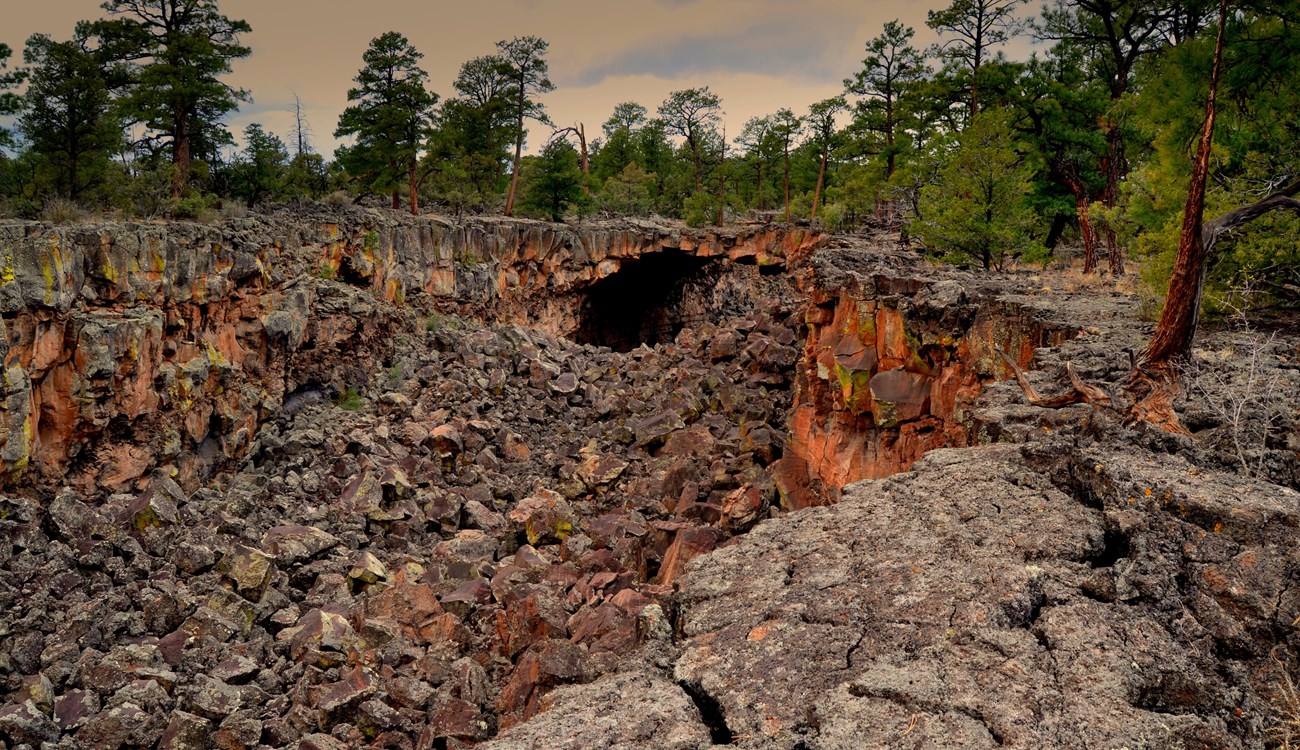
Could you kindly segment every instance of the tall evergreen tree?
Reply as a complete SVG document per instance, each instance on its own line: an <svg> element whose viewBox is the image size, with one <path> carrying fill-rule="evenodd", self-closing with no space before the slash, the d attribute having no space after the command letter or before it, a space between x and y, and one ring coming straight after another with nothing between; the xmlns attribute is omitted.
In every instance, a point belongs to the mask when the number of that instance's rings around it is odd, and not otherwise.
<svg viewBox="0 0 1300 750"><path fill-rule="evenodd" d="M365 64L354 80L357 86L348 91L348 100L354 103L341 114L335 137L355 137L355 144L338 149L336 157L349 172L363 180L368 191L390 193L394 210L400 207L399 192L404 182L408 189L411 213L419 214L418 167L421 148L432 131L432 116L438 97L426 88L428 74L418 66L423 55L414 48L406 37L397 32L388 32L372 40L363 57Z"/></svg>
<svg viewBox="0 0 1300 750"><path fill-rule="evenodd" d="M956 259L978 261L985 269L1002 268L1006 259L1032 247L1031 230L1035 219L1026 201L1031 191L1032 170L1017 150L1007 114L996 109L979 114L958 138L958 147L942 171L938 183L921 189L920 216L912 224L913 232L932 249L944 251Z"/></svg>
<svg viewBox="0 0 1300 750"><path fill-rule="evenodd" d="M543 105L535 100L535 96L555 90L548 76L548 65L545 56L549 48L548 42L533 36L525 36L506 41L497 42L499 69L507 82L504 98L508 104L514 124L515 141L512 174L504 212L506 216L512 215L518 185L523 143L526 134L525 123L530 118L546 124L551 124Z"/></svg>
<svg viewBox="0 0 1300 750"><path fill-rule="evenodd" d="M750 118L744 125L741 133L736 140L736 144L744 150L744 161L755 169L755 202L760 211L765 210L765 184L764 175L766 167L774 160L775 150L780 144L774 136L774 124L771 116L756 116Z"/></svg>
<svg viewBox="0 0 1300 750"><path fill-rule="evenodd" d="M20 108L20 99L14 90L20 85L24 77L24 71L7 69L8 61L12 54L12 49L7 45L0 42L0 117L14 114ZM7 129L0 125L0 152L11 144L11 135Z"/></svg>
<svg viewBox="0 0 1300 750"><path fill-rule="evenodd" d="M547 145L539 156L530 158L526 169L527 177L524 187L522 203L524 207L553 221L563 221L566 212L572 207L580 205L584 201L583 176L579 164L579 156L573 145L563 138L555 138Z"/></svg>
<svg viewBox="0 0 1300 750"><path fill-rule="evenodd" d="M232 141L220 119L251 96L225 83L220 79L231 72L232 61L248 56L252 50L239 42L240 35L252 32L247 21L230 19L219 12L216 0L109 0L101 5L110 17L90 25L87 32L98 36L106 55L136 64L135 81L120 101L126 116L146 126L153 140L169 145L173 167L172 198L179 198L187 184L192 160L197 156L215 159L219 147Z"/></svg>
<svg viewBox="0 0 1300 750"><path fill-rule="evenodd" d="M1112 105L1109 112L1098 120L1108 144L1101 166L1106 179L1100 198L1107 207L1116 207L1120 196L1120 187L1129 170L1125 140L1118 104L1132 87L1138 61L1164 48L1171 39L1164 33L1178 29L1176 36L1187 32L1185 15L1189 3L1164 0L1055 0L1053 5L1046 7L1036 31L1040 38L1079 48L1090 63L1088 73L1104 82ZM1123 274L1124 255L1113 232L1105 232L1111 273Z"/></svg>
<svg viewBox="0 0 1300 750"><path fill-rule="evenodd" d="M37 34L28 39L24 52L25 62L29 68L29 85L23 100L23 109L19 122L30 152L39 162L39 170L59 196L75 201L80 200L86 191L102 181L114 155L124 147L123 128L112 112L112 88L114 80L121 81L121 72L108 69L86 45L87 41L82 35L71 41L57 42L45 35Z"/></svg>
<svg viewBox="0 0 1300 750"><path fill-rule="evenodd" d="M1038 198L1040 208L1053 221L1045 244L1052 249L1072 215L1077 221L1084 246L1084 270L1089 273L1096 268L1098 242L1091 212L1091 203L1105 180L1099 169L1106 146L1103 135L1095 126L1107 107L1106 92L1085 74L1078 49L1057 45L1044 57L1031 60L1019 82L1014 108L1024 113L1024 129L1031 137L1047 168Z"/></svg>
<svg viewBox="0 0 1300 750"><path fill-rule="evenodd" d="M842 96L836 96L812 104L807 118L812 143L816 146L819 158L819 167L810 218L815 219L817 215L827 171L827 167L831 154L838 144L839 133L836 121L840 113L846 109L846 102Z"/></svg>
<svg viewBox="0 0 1300 750"><path fill-rule="evenodd" d="M940 56L965 68L968 76L969 97L968 102L970 117L974 117L979 112L981 75L985 65L992 60L995 49L1004 44L1014 35L1025 28L1027 24L1017 16L1017 10L1029 0L954 0L946 9L929 11L926 25L948 39L937 48Z"/></svg>
<svg viewBox="0 0 1300 750"><path fill-rule="evenodd" d="M289 163L288 150L282 140L272 133L265 131L260 123L252 123L246 127L244 135L245 146L232 165L231 192L234 196L246 200L250 206L280 197L285 190Z"/></svg>
<svg viewBox="0 0 1300 750"><path fill-rule="evenodd" d="M701 185L709 140L721 120L721 99L706 86L672 92L659 108L658 113L666 128L668 133L682 137L692 163L692 177L694 188L698 191Z"/></svg>
<svg viewBox="0 0 1300 750"><path fill-rule="evenodd" d="M780 143L783 156L783 178L784 220L788 222L791 217L791 154L803 131L804 123L801 117L797 117L789 108L782 108L773 115L773 135Z"/></svg>
<svg viewBox="0 0 1300 750"><path fill-rule="evenodd" d="M647 109L636 102L625 102L616 105L611 116L602 126L604 137L593 159L593 172L600 181L622 173L628 165L641 162L637 147L637 133L647 122Z"/></svg>
<svg viewBox="0 0 1300 750"><path fill-rule="evenodd" d="M897 19L886 23L881 34L868 42L862 69L844 83L847 93L860 97L854 106L855 127L881 139L880 149L886 158L886 177L892 177L895 171L903 119L899 101L911 87L924 78L928 70L924 55L910 43L915 33L911 27L905 27Z"/></svg>
<svg viewBox="0 0 1300 750"><path fill-rule="evenodd" d="M459 204L472 197L479 201L501 190L506 165L510 158L509 148L514 139L513 125L508 98L509 81L497 56L475 57L462 65L453 86L459 96L443 102L426 162L434 180L435 190L444 198Z"/></svg>
<svg viewBox="0 0 1300 750"><path fill-rule="evenodd" d="M660 203L661 210L668 207L662 204L666 197L668 179L676 166L674 150L668 136L667 128L662 119L657 117L649 119L643 127L636 131L634 139L636 152L644 169L655 176L655 194Z"/></svg>

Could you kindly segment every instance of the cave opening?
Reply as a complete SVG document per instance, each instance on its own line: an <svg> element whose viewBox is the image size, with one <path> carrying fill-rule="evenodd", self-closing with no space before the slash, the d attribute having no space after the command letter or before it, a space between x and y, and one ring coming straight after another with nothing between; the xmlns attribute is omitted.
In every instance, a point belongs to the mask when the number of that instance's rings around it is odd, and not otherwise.
<svg viewBox="0 0 1300 750"><path fill-rule="evenodd" d="M618 272L597 282L584 291L575 338L582 343L604 346L624 353L644 344L652 346L672 341L683 328L695 324L708 317L703 300L712 290L721 272L721 264L716 260L701 258L678 251L665 251L625 262Z"/></svg>

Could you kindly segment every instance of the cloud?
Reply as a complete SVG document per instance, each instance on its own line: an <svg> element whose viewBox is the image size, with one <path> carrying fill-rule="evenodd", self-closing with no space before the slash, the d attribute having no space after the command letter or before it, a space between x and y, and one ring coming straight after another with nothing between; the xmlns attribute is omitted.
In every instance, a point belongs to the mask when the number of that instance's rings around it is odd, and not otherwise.
<svg viewBox="0 0 1300 750"><path fill-rule="evenodd" d="M688 33L672 38L647 39L624 51L597 61L559 82L563 85L584 87L598 84L605 79L633 75L650 75L671 79L731 72L814 81L837 80L843 77L844 48L858 44L854 37L857 25L830 13L764 14L763 18L740 23L733 19L721 19L706 33ZM662 3L683 4L694 0L657 0Z"/></svg>

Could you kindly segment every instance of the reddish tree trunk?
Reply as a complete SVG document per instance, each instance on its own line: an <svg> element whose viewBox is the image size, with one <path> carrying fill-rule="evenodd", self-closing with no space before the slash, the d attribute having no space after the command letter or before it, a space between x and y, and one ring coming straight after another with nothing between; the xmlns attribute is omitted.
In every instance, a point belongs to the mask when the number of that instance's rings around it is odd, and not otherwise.
<svg viewBox="0 0 1300 750"><path fill-rule="evenodd" d="M828 151L824 150L821 157L818 179L816 185L810 219L816 219L825 172L828 159Z"/></svg>
<svg viewBox="0 0 1300 750"><path fill-rule="evenodd" d="M1096 270L1097 261L1096 246L1096 237L1091 222L1089 211L1090 199L1081 181L1072 176L1066 175L1065 180L1076 200L1076 210L1082 238L1084 245L1084 273L1091 273Z"/></svg>
<svg viewBox="0 0 1300 750"><path fill-rule="evenodd" d="M1220 0L1219 26L1207 99L1206 115L1198 144L1180 236L1178 252L1161 317L1156 330L1141 357L1142 367L1154 371L1166 371L1173 362L1185 357L1190 351L1197 327L1208 247L1202 232L1204 207L1215 121L1217 90L1221 70L1223 45L1227 15L1227 0Z"/></svg>
<svg viewBox="0 0 1300 750"><path fill-rule="evenodd" d="M1118 204L1120 183L1123 179L1124 168L1123 139L1122 133L1117 125L1111 124L1106 131L1108 147L1107 155L1103 161L1103 168L1107 182L1101 201L1109 208L1113 208ZM1124 252L1113 230L1107 229L1103 233L1107 248L1109 268L1112 275L1119 276L1124 274Z"/></svg>
<svg viewBox="0 0 1300 750"><path fill-rule="evenodd" d="M719 176L718 186L716 200L715 225L720 227L724 225L724 220L725 206L724 208L727 149L726 132L724 127L722 135L722 152L718 170Z"/></svg>
<svg viewBox="0 0 1300 750"><path fill-rule="evenodd" d="M181 198L188 179L190 164L192 158L190 138L187 126L188 122L182 107L178 106L173 111L175 133L173 140L173 177L171 195L172 199L177 200Z"/></svg>
<svg viewBox="0 0 1300 750"><path fill-rule="evenodd" d="M589 156L587 142L585 135L585 126L580 122L577 127L577 132L580 143L580 165L582 174L586 175L589 174Z"/></svg>
<svg viewBox="0 0 1300 750"><path fill-rule="evenodd" d="M1084 260L1084 273L1091 273L1096 270L1097 260L1095 234L1092 228L1089 213L1089 198L1085 195L1077 195L1076 201L1081 233L1085 249Z"/></svg>
<svg viewBox="0 0 1300 750"><path fill-rule="evenodd" d="M504 213L506 217L512 216L518 185L522 151L524 116L524 108L525 102L524 98L523 81L519 81L519 93L517 125L517 134L514 153L511 180Z"/></svg>
<svg viewBox="0 0 1300 750"><path fill-rule="evenodd" d="M413 215L419 215L418 185L416 164L413 159L408 167L409 198L410 210Z"/></svg>
<svg viewBox="0 0 1300 750"><path fill-rule="evenodd" d="M785 211L784 220L788 223L791 217L790 200L790 160L788 146L785 152L784 175L784 201Z"/></svg>

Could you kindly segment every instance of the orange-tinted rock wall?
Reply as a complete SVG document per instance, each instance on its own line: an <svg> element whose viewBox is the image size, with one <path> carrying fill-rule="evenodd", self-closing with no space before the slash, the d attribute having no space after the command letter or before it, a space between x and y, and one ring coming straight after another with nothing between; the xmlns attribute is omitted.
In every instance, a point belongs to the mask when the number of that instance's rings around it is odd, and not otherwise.
<svg viewBox="0 0 1300 750"><path fill-rule="evenodd" d="M987 382L1013 376L994 350L1002 349L1024 366L1032 360L1035 348L1058 344L1073 334L1069 326L1041 321L1031 311L984 291L965 289L959 281L883 275L827 289L814 273L806 319L808 334L796 381L796 394L784 456L773 472L786 507L793 509L837 501L841 487L856 481L881 478L905 471L930 449L971 445L972 435L966 412Z"/></svg>

